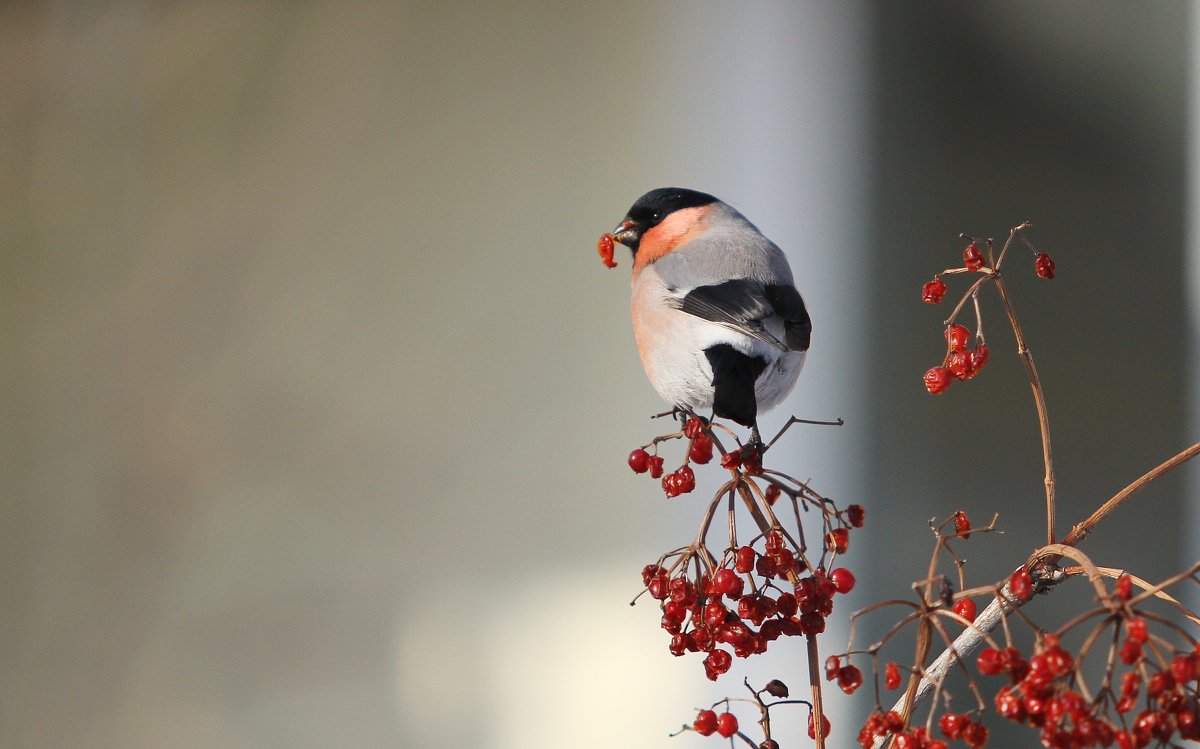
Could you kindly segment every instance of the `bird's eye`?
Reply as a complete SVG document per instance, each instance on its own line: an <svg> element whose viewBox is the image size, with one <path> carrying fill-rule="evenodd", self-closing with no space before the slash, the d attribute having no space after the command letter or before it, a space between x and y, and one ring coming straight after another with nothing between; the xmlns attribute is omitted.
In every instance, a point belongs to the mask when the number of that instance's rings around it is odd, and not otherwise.
<svg viewBox="0 0 1200 749"><path fill-rule="evenodd" d="M652 216L652 220L656 222L660 221L662 217L662 213L660 212L655 212Z"/></svg>

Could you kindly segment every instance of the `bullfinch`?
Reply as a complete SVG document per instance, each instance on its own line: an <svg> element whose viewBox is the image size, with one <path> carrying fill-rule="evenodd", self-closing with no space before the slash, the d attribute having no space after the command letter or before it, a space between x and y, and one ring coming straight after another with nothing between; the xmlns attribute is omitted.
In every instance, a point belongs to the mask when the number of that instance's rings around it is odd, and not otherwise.
<svg viewBox="0 0 1200 749"><path fill-rule="evenodd" d="M737 210L713 196L690 189L669 187L653 190L638 198L612 234L613 240L631 249L633 256L631 313L635 338L646 374L656 391L677 409L693 413L712 408L712 413L752 429L751 444L761 444L757 427L757 414L777 405L793 388L810 344L812 324L784 253Z"/></svg>

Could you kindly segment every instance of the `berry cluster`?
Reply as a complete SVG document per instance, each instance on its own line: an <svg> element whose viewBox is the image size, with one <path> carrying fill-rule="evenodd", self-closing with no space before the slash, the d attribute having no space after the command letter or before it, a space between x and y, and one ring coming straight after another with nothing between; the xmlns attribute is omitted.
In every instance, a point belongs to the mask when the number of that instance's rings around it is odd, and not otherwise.
<svg viewBox="0 0 1200 749"><path fill-rule="evenodd" d="M1039 729L1043 746L1059 749L1072 749L1116 745L1122 749L1141 749L1155 742L1166 743L1176 737L1187 740L1200 739L1200 707L1196 686L1200 656L1195 650L1174 653L1169 660L1164 656L1162 640L1153 642L1145 619L1118 603L1109 623L1123 622L1125 634L1098 693L1092 697L1079 671L1076 657L1062 647L1059 636L1044 633L1036 642L1033 654L1027 659L1017 647L985 648L976 659L976 669L985 676L1008 675L1010 682L996 693L994 701L997 713L1009 720ZM1130 596L1128 576L1117 583L1114 599L1117 603ZM1144 708L1132 716L1144 686ZM1117 680L1116 660L1129 667ZM1087 651L1086 645L1078 659L1082 660Z"/></svg>
<svg viewBox="0 0 1200 749"><path fill-rule="evenodd" d="M714 442L703 420L695 416L687 418L682 432L660 439L669 439L681 436L689 439L689 450L683 464L671 473L664 473L664 459L656 454L651 454L644 448L638 448L632 451L628 458L628 465L636 474L648 473L652 478L661 479L663 492L670 499L693 491L696 487L696 480L694 471L689 463L708 464L713 458Z"/></svg>
<svg viewBox="0 0 1200 749"><path fill-rule="evenodd" d="M901 715L893 710L885 711L877 710L868 719L858 734L858 744L865 749L870 749L881 737L893 736L891 746L895 749L948 749L947 741L931 736L927 728L920 726L907 727ZM950 740L962 740L969 748L978 749L986 745L989 734L987 727L981 722L967 714L947 712L941 716L938 725L943 735Z"/></svg>
<svg viewBox="0 0 1200 749"><path fill-rule="evenodd" d="M693 723L693 729L698 733L704 736L708 736L716 733L725 738L730 738L738 732L738 722L736 716L729 712L724 712L719 715L712 709L706 709L699 712Z"/></svg>
<svg viewBox="0 0 1200 749"><path fill-rule="evenodd" d="M809 569L802 552L797 553L780 530L773 530L762 538L762 552L747 544L732 550L714 570L689 579L686 564L677 564L674 573L659 563L643 567L642 579L650 596L661 602L661 626L671 637L668 650L677 657L689 652L705 652L703 664L706 676L712 680L729 670L734 656L741 658L766 651L769 643L783 636L815 635L825 630L825 619L832 613L834 594L851 592L856 581L852 573L844 567L827 572L820 566L805 575ZM847 528L835 528L830 534L848 537ZM689 550L692 559L703 558L704 554ZM861 519L861 508L854 514Z"/></svg>
<svg viewBox="0 0 1200 749"><path fill-rule="evenodd" d="M939 394L947 390L954 379L962 381L971 379L988 363L989 351L981 336L976 336L976 346L968 351L967 346L972 336L967 328L961 325L955 324L946 327L944 334L947 344L947 350L942 365L929 369L924 376L925 387L932 394Z"/></svg>
<svg viewBox="0 0 1200 749"><path fill-rule="evenodd" d="M947 269L922 286L921 295L923 303L936 304L942 303L948 288L940 276L947 274L973 273L981 276L965 293L947 321L945 333L947 348L942 364L928 369L923 376L924 387L931 394L939 394L946 391L955 380L965 381L973 377L987 364L989 353L982 332L977 295L983 283L999 278L999 269L1008 245L997 260L993 261L993 244L988 239L986 255L976 239L971 241L962 254L963 266ZM977 321L976 346L967 350L971 335L967 328L953 322L969 298L976 301L974 307ZM1041 278L1052 279L1055 275L1055 265L1047 253L1036 253L1035 271Z"/></svg>

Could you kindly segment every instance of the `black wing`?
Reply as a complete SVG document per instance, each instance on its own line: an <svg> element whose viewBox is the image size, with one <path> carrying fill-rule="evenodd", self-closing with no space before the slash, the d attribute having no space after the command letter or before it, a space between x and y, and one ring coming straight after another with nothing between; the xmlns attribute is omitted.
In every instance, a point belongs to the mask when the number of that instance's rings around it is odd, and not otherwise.
<svg viewBox="0 0 1200 749"><path fill-rule="evenodd" d="M812 326L810 318L803 300L798 291L792 285L767 285L765 289L765 295L775 312L783 318L785 330L785 342L790 351L807 351L810 345Z"/></svg>
<svg viewBox="0 0 1200 749"><path fill-rule="evenodd" d="M808 350L811 334L811 322L802 299L794 287L787 285L766 285L746 279L737 279L713 285L696 287L675 303L680 310L709 321L726 326L762 341L781 351L804 351ZM778 316L784 319L785 340L781 341L764 328L762 321L770 316Z"/></svg>

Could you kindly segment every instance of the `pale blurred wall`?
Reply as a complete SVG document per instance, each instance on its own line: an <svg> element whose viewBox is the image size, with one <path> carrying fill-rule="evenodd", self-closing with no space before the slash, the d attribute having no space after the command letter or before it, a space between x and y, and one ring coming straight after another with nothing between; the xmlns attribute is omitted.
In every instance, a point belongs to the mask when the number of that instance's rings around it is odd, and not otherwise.
<svg viewBox="0 0 1200 749"><path fill-rule="evenodd" d="M642 190L672 182L716 191L740 206L791 252L818 323L817 348L793 403L818 404L814 417L855 416L863 350L833 345L867 313L853 292L862 274L865 82L863 5L842 3L721 4L178 3L174 5L35 3L0 7L0 232L3 268L0 574L0 747L658 746L692 707L725 691L702 688L699 663L670 660L652 607L627 608L641 564L691 533L695 506L667 503L623 467L623 455L654 432L645 416L662 408L640 372L628 328L627 255L614 273L600 267L593 244ZM796 437L829 492L852 495L860 478L845 468L857 438L847 432Z"/></svg>

